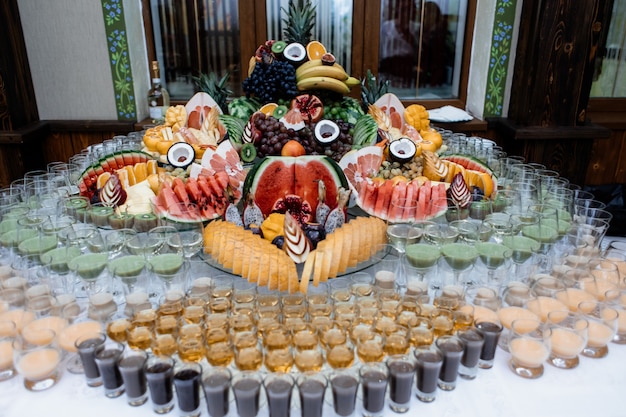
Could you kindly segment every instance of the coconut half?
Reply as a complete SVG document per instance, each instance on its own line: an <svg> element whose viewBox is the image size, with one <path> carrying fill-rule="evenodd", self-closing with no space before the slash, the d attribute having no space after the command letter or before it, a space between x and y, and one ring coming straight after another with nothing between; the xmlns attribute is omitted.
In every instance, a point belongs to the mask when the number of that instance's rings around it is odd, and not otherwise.
<svg viewBox="0 0 626 417"><path fill-rule="evenodd" d="M396 161L401 163L411 161L416 154L417 148L415 144L411 139L405 137L394 141L389 144L389 152L390 158Z"/></svg>
<svg viewBox="0 0 626 417"><path fill-rule="evenodd" d="M328 145L332 143L337 140L340 134L340 129L338 125L334 122L330 120L321 120L316 124L314 132L315 138L320 144L324 145Z"/></svg>

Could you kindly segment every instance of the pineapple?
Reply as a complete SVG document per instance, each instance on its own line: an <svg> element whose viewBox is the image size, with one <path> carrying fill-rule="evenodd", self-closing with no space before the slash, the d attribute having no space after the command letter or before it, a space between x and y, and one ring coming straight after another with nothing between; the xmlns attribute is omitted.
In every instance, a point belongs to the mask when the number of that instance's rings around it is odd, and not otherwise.
<svg viewBox="0 0 626 417"><path fill-rule="evenodd" d="M296 42L306 46L310 42L313 28L315 25L316 15L316 11L310 0L289 0L288 10L281 8L287 15L287 18L282 20L286 26L283 32L283 35L287 43Z"/></svg>
<svg viewBox="0 0 626 417"><path fill-rule="evenodd" d="M234 93L230 90L227 85L228 80L231 74L229 70L219 79L216 73L212 72L208 74L202 73L197 77L193 77L195 83L199 91L205 92L210 95L224 112L228 111L227 98Z"/></svg>
<svg viewBox="0 0 626 417"><path fill-rule="evenodd" d="M369 108L369 106L374 104L379 98L388 92L389 80L384 80L378 83L376 78L368 68L366 77L361 81L361 87L362 106L364 111L367 112Z"/></svg>

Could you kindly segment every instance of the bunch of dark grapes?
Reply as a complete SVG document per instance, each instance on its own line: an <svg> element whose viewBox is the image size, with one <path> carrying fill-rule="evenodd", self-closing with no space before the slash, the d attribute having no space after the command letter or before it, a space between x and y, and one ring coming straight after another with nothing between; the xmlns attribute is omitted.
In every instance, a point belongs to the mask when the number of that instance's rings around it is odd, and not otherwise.
<svg viewBox="0 0 626 417"><path fill-rule="evenodd" d="M255 126L262 134L261 139L255 143L257 154L260 157L271 155L280 155L283 146L291 139L296 139L297 134L293 129L285 127L279 120L271 116L267 116L263 114L259 114L255 120Z"/></svg>
<svg viewBox="0 0 626 417"><path fill-rule="evenodd" d="M340 133L338 138L329 145L323 145L316 141L314 135L315 123L314 123L298 132L300 140L308 154L319 155L325 155L338 162L346 153L352 149L352 144L353 142L351 133L353 128L353 125L342 120L334 120L340 128Z"/></svg>
<svg viewBox="0 0 626 417"><path fill-rule="evenodd" d="M290 99L296 96L298 93L296 82L295 68L288 62L274 60L272 63L262 62L257 63L254 70L250 76L243 81L243 89L247 97L254 96L263 103L275 102L281 99Z"/></svg>

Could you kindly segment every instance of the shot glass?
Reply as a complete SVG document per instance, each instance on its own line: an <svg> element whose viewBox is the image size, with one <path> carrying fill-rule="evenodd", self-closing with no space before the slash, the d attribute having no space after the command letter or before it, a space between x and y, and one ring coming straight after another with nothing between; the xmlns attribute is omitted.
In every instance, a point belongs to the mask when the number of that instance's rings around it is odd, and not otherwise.
<svg viewBox="0 0 626 417"><path fill-rule="evenodd" d="M208 414L212 417L224 417L229 413L230 393L230 388L232 375L228 368L220 366L215 366L206 370L202 376L202 385L206 401Z"/></svg>
<svg viewBox="0 0 626 417"><path fill-rule="evenodd" d="M458 373L461 378L471 380L476 378L480 358L484 343L484 337L481 332L474 328L469 327L467 328L461 329L457 332L457 336L465 343L465 349L460 362Z"/></svg>
<svg viewBox="0 0 626 417"><path fill-rule="evenodd" d="M354 415L356 405L356 401L359 383L359 373L354 369L348 368L333 371L329 376L329 380L332 393L332 402L335 413L340 416L345 417Z"/></svg>
<svg viewBox="0 0 626 417"><path fill-rule="evenodd" d="M122 395L125 391L124 381L117 364L124 351L124 345L109 339L97 347L94 352L96 364L101 375L106 398L116 398Z"/></svg>
<svg viewBox="0 0 626 417"><path fill-rule="evenodd" d="M389 406L391 410L397 413L404 413L409 410L412 390L417 365L415 359L409 355L395 355L387 358L386 363L389 375Z"/></svg>
<svg viewBox="0 0 626 417"><path fill-rule="evenodd" d="M252 371L243 371L233 376L232 383L232 387L238 414L241 417L254 417L258 414L260 406L262 379L258 372Z"/></svg>
<svg viewBox="0 0 626 417"><path fill-rule="evenodd" d="M457 336L441 336L435 342L437 347L439 348L443 355L443 362L438 381L438 387L445 391L451 391L455 389L459 368L465 349L465 343Z"/></svg>
<svg viewBox="0 0 626 417"><path fill-rule="evenodd" d="M164 414L170 412L174 407L173 381L174 377L174 361L171 357L159 356L153 356L146 361L144 368L149 388L153 411L158 414Z"/></svg>
<svg viewBox="0 0 626 417"><path fill-rule="evenodd" d="M509 367L515 374L524 378L535 379L543 375L544 369L543 363L548 359L551 350L550 339L551 330L544 327L540 321L535 319L516 319L512 323L511 329L512 333L509 343L509 350L511 357L509 363Z"/></svg>
<svg viewBox="0 0 626 417"><path fill-rule="evenodd" d="M493 365L493 361L496 355L496 349L498 346L498 341L502 332L502 324L496 321L480 319L474 321L474 326L480 333L483 336L484 342L483 346L480 352L480 358L478 361L478 367L482 369L490 369Z"/></svg>
<svg viewBox="0 0 626 417"><path fill-rule="evenodd" d="M376 417L384 415L386 393L388 384L388 369L384 363L376 362L378 363L366 363L362 365L359 372L361 381L363 404L363 415L366 417Z"/></svg>
<svg viewBox="0 0 626 417"><path fill-rule="evenodd" d="M414 355L416 362L416 395L419 400L423 402L431 402L436 399L438 378L443 364L444 355L435 344L431 345L417 347L414 351Z"/></svg>
<svg viewBox="0 0 626 417"><path fill-rule="evenodd" d="M190 362L182 362L176 366L174 373L174 383L180 417L197 417L201 414L200 405L200 390L202 375L202 368L198 363Z"/></svg>
<svg viewBox="0 0 626 417"><path fill-rule="evenodd" d="M301 417L321 417L323 410L325 393L328 383L326 376L324 374L315 372L305 372L298 377L297 382L301 407Z"/></svg>
<svg viewBox="0 0 626 417"><path fill-rule="evenodd" d="M294 384L294 379L292 375L288 373L269 373L264 377L263 382L269 407L269 412L272 417L286 417L290 416L292 395Z"/></svg>
<svg viewBox="0 0 626 417"><path fill-rule="evenodd" d="M142 405L148 400L147 383L144 368L148 356L146 352L141 350L129 350L124 351L118 363L118 367L123 380L126 391L126 395L127 403L133 407Z"/></svg>
<svg viewBox="0 0 626 417"><path fill-rule="evenodd" d="M85 336L78 337L75 342L75 348L76 348L82 363L86 380L88 386L93 387L97 387L103 385L102 377L95 361L95 349L104 344L106 340L106 336L103 332L97 334L89 334Z"/></svg>

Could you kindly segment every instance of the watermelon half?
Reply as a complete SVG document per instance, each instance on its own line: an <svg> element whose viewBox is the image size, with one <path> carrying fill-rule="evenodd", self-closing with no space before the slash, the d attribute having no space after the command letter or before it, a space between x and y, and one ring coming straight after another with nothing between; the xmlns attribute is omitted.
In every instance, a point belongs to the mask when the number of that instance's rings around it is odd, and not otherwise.
<svg viewBox="0 0 626 417"><path fill-rule="evenodd" d="M254 200L261 210L264 216L268 216L272 211L277 201L288 195L297 195L309 204L314 214L318 203L318 186L317 181L322 180L326 187L326 204L332 209L336 207L339 187L348 189L349 185L343 172L335 161L325 156L313 155L294 157L269 156L262 159L255 164L246 177L243 191L244 197L250 195Z"/></svg>

